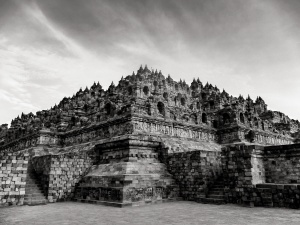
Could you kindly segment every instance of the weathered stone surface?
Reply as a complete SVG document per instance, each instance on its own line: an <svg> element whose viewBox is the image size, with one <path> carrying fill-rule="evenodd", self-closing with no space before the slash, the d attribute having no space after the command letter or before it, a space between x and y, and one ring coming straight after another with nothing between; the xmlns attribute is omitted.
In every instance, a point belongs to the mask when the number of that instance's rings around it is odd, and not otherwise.
<svg viewBox="0 0 300 225"><path fill-rule="evenodd" d="M286 184L293 183L300 183L300 166L299 162L300 158L300 144L293 144L295 145L283 146L271 146L265 148L265 159L264 163L266 171L266 183L282 183Z"/></svg>
<svg viewBox="0 0 300 225"><path fill-rule="evenodd" d="M298 157L299 145L272 146L268 147L254 146L237 145L224 148L222 152L222 161L225 190L225 195L228 202L244 204L251 206L285 207L292 208L300 208L300 202L299 198L300 188L300 184L291 184L291 179L299 176L298 168L300 165ZM289 176L288 177L289 173L294 173Z"/></svg>
<svg viewBox="0 0 300 225"><path fill-rule="evenodd" d="M25 190L27 171L29 155L20 153L8 153L6 154L1 154L0 157L0 206L15 205L22 205L24 201Z"/></svg>
<svg viewBox="0 0 300 225"><path fill-rule="evenodd" d="M148 138L144 139L133 136L114 142L110 142L99 145L97 145L95 150L99 157L98 165L93 166L88 173L80 183L76 197L79 200L86 200L98 202L114 203L119 205L138 204L144 204L144 202L154 202L165 199L173 199L178 197L178 188L174 180L171 175L167 170L166 165L159 160L160 143Z"/></svg>
<svg viewBox="0 0 300 225"><path fill-rule="evenodd" d="M209 151L203 150L194 151L178 153L168 154L167 159L167 163L169 171L171 172L174 178L179 185L180 189L180 193L183 198L187 200L195 200L202 195L206 195L205 194L210 186L221 174L221 156L220 152Z"/></svg>
<svg viewBox="0 0 300 225"><path fill-rule="evenodd" d="M252 142L266 145L291 144L299 131L300 123L279 112L268 110L264 100L259 96L254 102L249 96L245 100L241 95L237 98L209 84L203 85L199 79L194 81L189 85L183 81L175 82L170 76L166 77L160 72L150 71L147 67L141 68L135 74L122 78L117 86L111 84L107 91L103 90L100 84L94 83L90 89L80 90L70 98L65 98L57 105L48 110L43 110L36 113L23 114L12 120L10 128L4 123L0 128L0 151L16 151L40 145L58 146L60 147L89 142L93 140L109 138L120 135L145 132L163 136L191 138L203 141L209 140L221 143L244 142Z"/></svg>
<svg viewBox="0 0 300 225"><path fill-rule="evenodd" d="M255 186L267 182L277 182L292 183L299 182L299 166L298 147L261 147L267 145L291 144L298 141L300 123L279 112L268 110L264 100L259 96L254 102L249 96L245 99L240 95L237 99L209 84L203 85L198 78L189 85L183 81L175 82L170 76L166 77L160 72L141 67L137 72L120 80L117 86L112 83L105 92L99 83L95 83L90 89L80 90L71 98L66 98L49 110L43 110L36 113L23 114L12 120L10 128L4 123L0 128L0 154L1 158L0 185L0 205L22 204L23 189L19 189L19 181L24 182L23 177L28 164L33 166L45 194L49 202L72 199L117 205L135 205L174 199L178 197L195 201L206 196L209 190L216 182L224 182L225 190L224 195L229 202L263 205L272 205L283 196L285 202L294 201L295 186L278 186L278 190ZM257 146L247 146L251 143Z"/></svg>
<svg viewBox="0 0 300 225"><path fill-rule="evenodd" d="M45 193L49 202L53 202L72 199L74 197L76 185L82 178L86 174L88 170L91 166L92 162L91 158L86 154L77 155L79 154L67 153L69 154L57 155L51 155L36 157L32 158L33 167L38 175L42 184Z"/></svg>

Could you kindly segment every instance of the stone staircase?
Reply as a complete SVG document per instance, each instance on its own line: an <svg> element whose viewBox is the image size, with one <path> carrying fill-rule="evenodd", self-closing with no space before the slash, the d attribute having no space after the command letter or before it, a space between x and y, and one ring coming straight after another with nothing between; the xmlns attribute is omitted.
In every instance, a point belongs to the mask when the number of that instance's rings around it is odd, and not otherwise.
<svg viewBox="0 0 300 225"><path fill-rule="evenodd" d="M44 194L40 182L39 184L39 180L33 168L28 168L25 190L24 205L36 205L45 204L48 202Z"/></svg>
<svg viewBox="0 0 300 225"><path fill-rule="evenodd" d="M199 200L199 202L206 204L226 204L224 193L224 185L222 177L220 177L220 178L216 180L212 187L210 188L208 194L207 193L206 197L201 197Z"/></svg>

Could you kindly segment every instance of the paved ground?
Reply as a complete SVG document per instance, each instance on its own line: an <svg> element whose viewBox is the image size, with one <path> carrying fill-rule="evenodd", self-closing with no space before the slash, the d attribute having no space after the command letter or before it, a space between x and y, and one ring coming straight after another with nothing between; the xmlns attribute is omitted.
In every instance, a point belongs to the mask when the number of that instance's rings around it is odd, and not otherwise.
<svg viewBox="0 0 300 225"><path fill-rule="evenodd" d="M83 225L110 224L114 225L119 224L136 224L140 225L147 224L196 224L215 225L219 224L242 225L261 225L269 225L300 224L300 211L291 209L267 208L247 208L234 205L214 205L202 204L191 202L183 202L174 202L130 208L117 208L83 203L69 202L51 204L39 206L28 206L0 208L0 224L7 225L21 224L24 225L43 225L47 224L56 225L64 225L68 224L77 225Z"/></svg>

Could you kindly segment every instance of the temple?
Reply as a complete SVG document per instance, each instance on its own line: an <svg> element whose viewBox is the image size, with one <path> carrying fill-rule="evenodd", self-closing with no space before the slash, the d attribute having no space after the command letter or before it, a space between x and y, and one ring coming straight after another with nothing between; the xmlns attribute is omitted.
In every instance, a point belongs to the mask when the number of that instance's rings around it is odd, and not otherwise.
<svg viewBox="0 0 300 225"><path fill-rule="evenodd" d="M94 83L90 88L80 89L74 96L63 98L60 103L48 110L43 110L36 113L23 114L12 120L9 129L7 124L1 125L0 130L0 206L48 203L70 200L123 207L179 200L190 200L205 203L233 203L264 206L300 207L297 191L300 186L300 121L291 119L281 112L269 110L264 100L260 96L254 100L249 97L234 97L212 85L194 79L190 85L183 81L176 82L170 77L141 66L136 73L122 78L116 86L113 82L105 92L99 83Z"/></svg>

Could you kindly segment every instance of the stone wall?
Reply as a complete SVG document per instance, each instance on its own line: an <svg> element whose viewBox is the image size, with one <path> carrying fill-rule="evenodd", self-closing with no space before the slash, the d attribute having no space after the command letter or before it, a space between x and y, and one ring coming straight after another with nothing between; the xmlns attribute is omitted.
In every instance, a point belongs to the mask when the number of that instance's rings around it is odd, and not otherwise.
<svg viewBox="0 0 300 225"><path fill-rule="evenodd" d="M289 145L273 146L265 147L265 159L264 164L266 172L266 183L280 183L285 184L296 183L300 183L300 144L292 144L294 145Z"/></svg>
<svg viewBox="0 0 300 225"><path fill-rule="evenodd" d="M264 172L262 153L263 147L259 146L235 145L224 147L222 149L222 166L224 183L225 189L224 189L226 201L230 203L246 203L253 202L253 196L249 195L249 191L245 190L252 190L255 184L261 183L265 183L265 170Z"/></svg>
<svg viewBox="0 0 300 225"><path fill-rule="evenodd" d="M294 208L300 208L300 200L299 196L300 190L300 184L290 184L293 182L299 182L298 177L298 170L300 166L299 159L299 145L269 146L270 147L237 145L222 148L222 164L225 189L225 195L227 202L253 206L283 207Z"/></svg>
<svg viewBox="0 0 300 225"><path fill-rule="evenodd" d="M220 176L221 172L221 156L220 152L212 151L199 150L197 151L184 152L176 153L171 153L166 156L166 163L169 171L173 176L179 186L180 190L180 195L183 199L188 200L195 200L206 192L211 184Z"/></svg>
<svg viewBox="0 0 300 225"><path fill-rule="evenodd" d="M236 203L244 205L253 207L254 206L277 207L296 208L300 208L300 201L299 196L300 184L264 184L259 184L241 187L236 187L236 191L231 192L235 194L233 199L236 201L228 201L232 203Z"/></svg>
<svg viewBox="0 0 300 225"><path fill-rule="evenodd" d="M58 201L69 200L74 197L75 191L76 186L84 175L85 175L92 164L92 159L86 153L78 154L70 153L59 155L51 155L36 157L32 159L34 167L39 176L43 186L44 192L47 196L48 202L54 202Z"/></svg>
<svg viewBox="0 0 300 225"><path fill-rule="evenodd" d="M258 184L251 190L246 190L248 194L253 196L253 205L256 206L281 207L292 208L300 208L300 198L299 200L300 185L298 184Z"/></svg>
<svg viewBox="0 0 300 225"><path fill-rule="evenodd" d="M0 155L0 206L15 205L23 205L24 200L26 180L28 164L29 156L28 154L20 153L8 153Z"/></svg>

